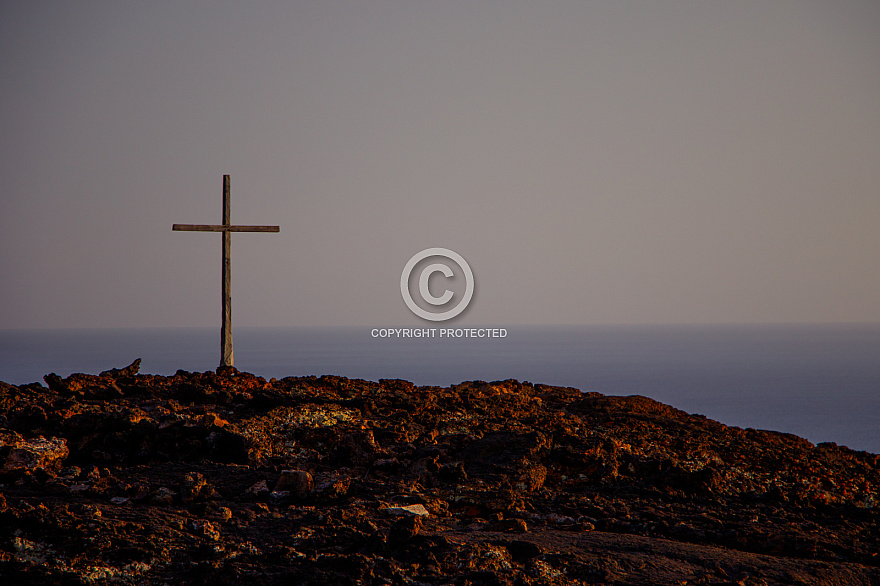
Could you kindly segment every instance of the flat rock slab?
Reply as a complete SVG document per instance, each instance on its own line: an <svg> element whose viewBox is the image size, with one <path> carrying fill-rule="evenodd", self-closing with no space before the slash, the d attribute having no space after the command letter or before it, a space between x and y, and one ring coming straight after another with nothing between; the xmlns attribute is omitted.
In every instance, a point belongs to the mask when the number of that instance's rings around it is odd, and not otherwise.
<svg viewBox="0 0 880 586"><path fill-rule="evenodd" d="M504 547L514 553L523 549L523 542L534 545L531 557L535 559L553 559L566 568L578 568L581 574L604 583L619 583L647 585L658 584L795 584L820 586L870 584L879 577L877 569L857 564L838 564L756 554L722 548L648 537L601 532L578 533L549 529L540 529L512 537L508 534L489 531L450 531L434 533L460 545L490 543Z"/></svg>
<svg viewBox="0 0 880 586"><path fill-rule="evenodd" d="M390 507L380 510L385 514L393 516L426 516L430 515L429 511L421 504L416 504L414 505L396 507Z"/></svg>

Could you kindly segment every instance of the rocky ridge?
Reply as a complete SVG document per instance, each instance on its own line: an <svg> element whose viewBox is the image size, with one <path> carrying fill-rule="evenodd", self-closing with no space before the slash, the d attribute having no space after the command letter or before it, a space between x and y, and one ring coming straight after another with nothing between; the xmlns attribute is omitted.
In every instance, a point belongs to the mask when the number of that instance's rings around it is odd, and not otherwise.
<svg viewBox="0 0 880 586"><path fill-rule="evenodd" d="M880 584L880 456L831 444L814 445L793 435L726 426L640 396L618 397L516 381L468 382L447 388L417 387L403 380L360 381L330 376L268 380L230 368L165 376L138 374L139 362L95 375L45 376L46 385L0 386L0 583L31 584L690 584Z"/></svg>

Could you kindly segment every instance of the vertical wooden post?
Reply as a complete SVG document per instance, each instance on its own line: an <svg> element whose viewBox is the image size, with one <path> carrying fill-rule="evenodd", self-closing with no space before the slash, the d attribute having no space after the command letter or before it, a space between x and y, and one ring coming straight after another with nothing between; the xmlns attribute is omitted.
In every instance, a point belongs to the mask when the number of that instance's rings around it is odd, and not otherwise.
<svg viewBox="0 0 880 586"><path fill-rule="evenodd" d="M223 226L227 228L222 235L223 240L222 245L222 315L221 338L221 359L220 366L234 366L233 343L232 339L231 296L231 231L227 229L231 226L230 210L231 188L230 175L223 175Z"/></svg>

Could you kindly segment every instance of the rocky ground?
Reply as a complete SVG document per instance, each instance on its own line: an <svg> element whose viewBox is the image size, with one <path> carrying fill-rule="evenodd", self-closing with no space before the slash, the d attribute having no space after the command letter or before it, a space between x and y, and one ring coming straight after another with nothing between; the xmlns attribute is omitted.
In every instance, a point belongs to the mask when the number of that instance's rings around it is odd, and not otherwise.
<svg viewBox="0 0 880 586"><path fill-rule="evenodd" d="M336 377L265 379L231 369L169 376L139 375L138 364L96 375L46 376L46 385L0 385L0 584L717 584L880 584L880 456L828 444L815 445L792 435L731 427L638 396L616 397L514 381L470 382L448 388L416 387L402 380L362 381Z"/></svg>

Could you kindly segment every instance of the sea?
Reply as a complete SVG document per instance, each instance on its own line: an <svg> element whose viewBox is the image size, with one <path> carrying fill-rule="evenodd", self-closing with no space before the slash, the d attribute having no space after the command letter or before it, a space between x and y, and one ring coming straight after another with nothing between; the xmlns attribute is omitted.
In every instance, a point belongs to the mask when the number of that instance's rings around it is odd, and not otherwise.
<svg viewBox="0 0 880 586"><path fill-rule="evenodd" d="M733 426L781 431L801 436L814 443L829 442L880 454L880 324L805 324L801 325L667 325L507 326L503 338L377 337L373 327L303 328L235 328L235 367L268 378L329 374L375 381L382 379L406 379L420 386L446 386L472 380L494 381L509 379L569 387L611 395L641 395ZM14 385L42 381L45 374L97 373L142 359L141 372L168 375L180 369L191 371L214 370L219 362L219 328L172 328L168 329L0 330L0 380Z"/></svg>

